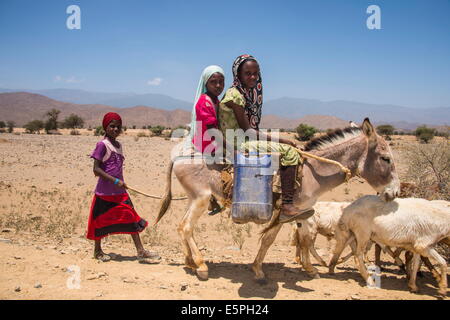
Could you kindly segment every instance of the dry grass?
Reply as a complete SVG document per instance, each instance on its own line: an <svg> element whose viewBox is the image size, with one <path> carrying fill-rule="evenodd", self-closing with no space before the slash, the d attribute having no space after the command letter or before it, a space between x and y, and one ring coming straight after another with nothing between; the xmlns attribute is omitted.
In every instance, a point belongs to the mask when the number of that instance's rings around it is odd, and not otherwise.
<svg viewBox="0 0 450 320"><path fill-rule="evenodd" d="M44 235L49 238L59 241L77 234L82 233L86 226L86 222L81 213L88 203L89 199L87 195L77 198L75 202L79 206L74 206L72 201L68 201L71 196L68 192L62 192L59 190L45 190L39 191L35 188L25 191L20 191L11 187L5 187L4 183L1 187L2 192L11 194L8 198L12 198L13 194L20 196L21 202L5 204L1 207L8 210L6 214L0 215L0 228L13 228L16 233L27 232L40 236Z"/></svg>

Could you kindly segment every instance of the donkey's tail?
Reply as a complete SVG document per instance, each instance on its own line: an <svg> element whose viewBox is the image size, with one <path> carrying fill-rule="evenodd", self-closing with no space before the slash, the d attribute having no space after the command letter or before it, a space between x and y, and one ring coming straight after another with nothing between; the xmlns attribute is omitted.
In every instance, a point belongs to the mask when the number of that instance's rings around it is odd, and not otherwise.
<svg viewBox="0 0 450 320"><path fill-rule="evenodd" d="M169 208L172 199L171 186L171 179L174 162L171 159L170 161L166 176L166 187L165 192L162 198L161 202L158 216L154 224L155 225L159 222Z"/></svg>

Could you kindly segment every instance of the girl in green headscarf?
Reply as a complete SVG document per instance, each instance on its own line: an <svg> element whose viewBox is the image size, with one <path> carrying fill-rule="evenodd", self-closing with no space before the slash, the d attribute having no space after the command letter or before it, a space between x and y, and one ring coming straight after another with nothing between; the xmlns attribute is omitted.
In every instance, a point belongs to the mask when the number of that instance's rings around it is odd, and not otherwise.
<svg viewBox="0 0 450 320"><path fill-rule="evenodd" d="M276 152L280 153L280 171L282 195L282 204L279 221L282 223L292 221L298 219L306 219L312 215L314 211L301 211L293 205L297 167L302 161L300 155L295 149L296 146L294 142L283 138L275 138L268 134L262 133L259 129L263 101L262 96L262 80L259 65L257 61L253 56L247 54L237 57L234 62L232 68L234 80L232 87L227 90L219 106L219 126L224 138L228 140L227 130L235 130L242 129L251 140L235 147L241 151ZM233 141L228 141L228 143L236 145L237 141L233 135Z"/></svg>

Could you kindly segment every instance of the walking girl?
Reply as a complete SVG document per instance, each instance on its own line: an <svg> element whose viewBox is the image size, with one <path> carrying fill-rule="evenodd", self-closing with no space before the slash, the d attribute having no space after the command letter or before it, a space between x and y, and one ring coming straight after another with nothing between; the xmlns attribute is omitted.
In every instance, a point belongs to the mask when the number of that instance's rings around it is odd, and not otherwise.
<svg viewBox="0 0 450 320"><path fill-rule="evenodd" d="M87 238L95 241L94 254L94 258L105 262L111 260L111 256L103 252L101 245L101 239L106 236L113 234L130 234L136 247L138 260L145 260L151 262L157 262L160 258L158 254L144 249L139 234L147 227L148 222L141 218L137 213L126 190L127 186L124 181L123 176L123 168L124 156L121 143L115 139L120 135L122 128L122 118L116 113L111 112L104 115L102 124L105 131L105 136L103 140L98 142L90 157L94 159L93 171L95 175L99 177L94 196L91 206L87 232Z"/></svg>

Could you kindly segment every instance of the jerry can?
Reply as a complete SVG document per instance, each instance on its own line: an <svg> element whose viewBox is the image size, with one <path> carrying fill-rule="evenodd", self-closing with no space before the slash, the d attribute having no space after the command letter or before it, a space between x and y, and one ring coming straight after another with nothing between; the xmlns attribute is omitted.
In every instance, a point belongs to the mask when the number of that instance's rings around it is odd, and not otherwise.
<svg viewBox="0 0 450 320"><path fill-rule="evenodd" d="M240 223L255 222L253 223L261 224L269 222L272 216L272 187L273 171L271 167L272 156L269 154L260 155L253 153L246 155L241 153L237 153L235 158L233 184L232 206L231 210L233 222Z"/></svg>

